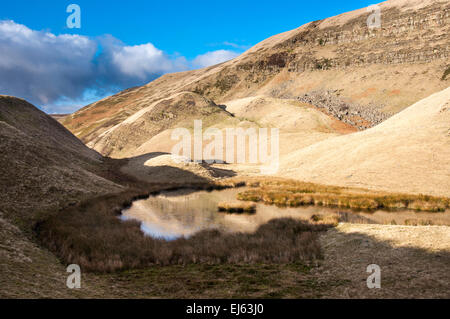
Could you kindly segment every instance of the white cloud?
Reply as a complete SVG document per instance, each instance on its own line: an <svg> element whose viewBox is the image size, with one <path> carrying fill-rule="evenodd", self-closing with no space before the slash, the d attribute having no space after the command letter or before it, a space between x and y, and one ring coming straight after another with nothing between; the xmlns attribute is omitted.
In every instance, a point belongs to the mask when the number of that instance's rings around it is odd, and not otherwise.
<svg viewBox="0 0 450 319"><path fill-rule="evenodd" d="M104 36L97 39L102 49L102 53L97 60L98 69L96 75L99 82L117 90L147 83L164 73L181 71L189 69L188 63L184 57L178 56L172 57L156 47L151 43L141 44L143 45L128 46L119 40L111 36Z"/></svg>
<svg viewBox="0 0 450 319"><path fill-rule="evenodd" d="M238 56L240 54L238 53L233 51L227 50L218 50L216 51L212 51L198 56L192 61L192 65L195 67L201 68L206 67L224 62L232 59Z"/></svg>
<svg viewBox="0 0 450 319"><path fill-rule="evenodd" d="M123 74L141 79L145 79L148 74L163 73L173 71L173 65L171 60L160 50L154 47L151 43L141 45L118 47L112 53L112 59L111 63L115 65Z"/></svg>
<svg viewBox="0 0 450 319"><path fill-rule="evenodd" d="M93 59L97 50L97 44L89 38L77 35L64 35L56 36L48 32L34 31L23 25L17 24L12 21L0 21L0 93L23 97L38 103L49 103L61 96L74 97L80 95L93 78L94 70Z"/></svg>
<svg viewBox="0 0 450 319"><path fill-rule="evenodd" d="M182 71L194 68L201 68L220 63L235 58L239 54L233 51L223 50L214 51L198 56L190 62L184 56L170 56L150 43L132 46L128 46L112 36L105 36L94 38L78 35L71 35L67 34L57 35L48 32L32 30L25 26L8 20L0 21L0 93L24 98L46 110L54 112L64 112L71 108L71 103L76 106L85 101L101 98L108 94L130 87L147 83L164 73Z"/></svg>

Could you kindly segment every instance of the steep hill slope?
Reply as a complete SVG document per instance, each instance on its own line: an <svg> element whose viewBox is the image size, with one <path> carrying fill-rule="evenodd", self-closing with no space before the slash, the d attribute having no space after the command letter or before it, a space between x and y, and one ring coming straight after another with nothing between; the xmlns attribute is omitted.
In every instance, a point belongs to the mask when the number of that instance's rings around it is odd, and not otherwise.
<svg viewBox="0 0 450 319"><path fill-rule="evenodd" d="M54 119L23 100L8 96L0 96L0 256L0 298L71 298L83 296L102 296L101 290L92 288L95 279L85 287L83 292L67 289L64 282L67 276L65 267L49 252L32 241L32 229L36 223L48 215L58 213L59 209L96 195L121 191L123 187L101 176L107 176L103 157L87 147Z"/></svg>
<svg viewBox="0 0 450 319"><path fill-rule="evenodd" d="M141 155L153 152L171 152L173 146L178 142L171 139L171 133L174 128L187 128L192 132L195 120L202 120L202 128L214 127L222 130L224 137L226 136L225 129L229 127L278 127L281 133L280 141L283 154L292 151L292 147L305 146L332 136L354 131L350 125L346 125L334 119L308 104L296 100L268 98L262 96L236 100L230 103L226 107L217 105L212 101L193 92L180 92L166 99L159 100L138 111L120 123L105 131L99 136L86 144L104 155L121 158ZM226 153L225 140L224 141L224 154Z"/></svg>
<svg viewBox="0 0 450 319"><path fill-rule="evenodd" d="M143 108L122 122L109 129L88 143L88 145L106 155L118 157L126 157L132 155L141 155L143 152L137 154L134 151L157 135L162 133L166 130L171 128L178 127L192 128L195 119L202 119L205 125L210 125L215 123L232 122L237 123L233 119L232 115L217 105L212 101L197 94L189 92L180 92L166 99L162 99ZM168 139L170 142L170 135Z"/></svg>
<svg viewBox="0 0 450 319"><path fill-rule="evenodd" d="M276 99L295 99L323 108L326 112L342 121L361 129L374 125L415 102L447 87L450 79L443 76L448 67L450 5L448 1L433 0L419 1L390 0L380 4L382 19L381 29L368 29L366 21L369 15L365 8L320 21L311 22L297 29L274 36L258 44L234 60L204 69L166 75L144 86L130 89L92 104L65 118L62 123L86 143L92 142L95 149L101 152L112 153L116 152L115 140L108 137L108 131L139 111L182 92L193 92L218 104L228 105L237 99L260 96Z"/></svg>
<svg viewBox="0 0 450 319"><path fill-rule="evenodd" d="M51 208L55 209L72 201L81 199L86 196L115 191L119 191L122 187L102 177L101 178L103 157L86 146L55 120L25 101L17 98L6 96L0 96L0 184L2 188L0 195L0 211L4 211L5 217L16 219L21 223L27 223L36 217L36 213Z"/></svg>
<svg viewBox="0 0 450 319"><path fill-rule="evenodd" d="M328 139L300 150L289 155L282 164L281 176L289 177L319 183L412 193L420 193L450 197L450 87L420 101L375 127L365 131Z"/></svg>

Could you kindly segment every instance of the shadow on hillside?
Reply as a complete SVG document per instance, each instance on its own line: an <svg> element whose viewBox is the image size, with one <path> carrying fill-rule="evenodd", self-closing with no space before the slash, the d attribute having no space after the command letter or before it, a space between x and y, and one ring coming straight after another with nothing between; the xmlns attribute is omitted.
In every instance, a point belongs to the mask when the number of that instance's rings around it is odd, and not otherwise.
<svg viewBox="0 0 450 319"><path fill-rule="evenodd" d="M441 244L445 239L442 232L437 229L411 226L405 227L397 227L383 226L371 232L379 234L386 233L384 237L393 239L382 239L364 231L368 225L353 225L355 232L342 231L338 228L330 230L322 242L322 247L325 258L323 265L316 270L315 274L325 282L343 282L341 286L332 287L324 293L324 297L353 298L450 298L450 274L447 270L450 263L450 251ZM381 272L381 289L368 289L367 284L367 279L373 272L367 272L367 267L372 264L379 265ZM427 244L423 243L419 246L414 246L414 242L427 235ZM357 231L360 226L362 231Z"/></svg>
<svg viewBox="0 0 450 319"><path fill-rule="evenodd" d="M174 163L173 167L170 163L163 163L162 165L150 166L146 165L147 161L166 155L170 155L170 153L162 152L153 152L126 159L128 163L124 168L124 172L131 175L140 180L151 183L198 184L208 184L211 182L211 178L230 177L237 175L234 171L221 168L216 168L204 163L196 165L192 163L186 164L186 166Z"/></svg>
<svg viewBox="0 0 450 319"><path fill-rule="evenodd" d="M128 160L133 161L134 161L139 164L144 165L148 160L161 156L166 155L170 155L170 153L166 152L152 152L133 157L128 158Z"/></svg>

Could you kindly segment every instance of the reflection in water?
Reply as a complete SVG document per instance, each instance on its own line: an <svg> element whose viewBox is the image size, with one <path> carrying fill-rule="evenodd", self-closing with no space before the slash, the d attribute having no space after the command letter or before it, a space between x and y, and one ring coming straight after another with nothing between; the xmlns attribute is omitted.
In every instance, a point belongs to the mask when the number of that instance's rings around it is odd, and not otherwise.
<svg viewBox="0 0 450 319"><path fill-rule="evenodd" d="M199 231L207 229L216 229L226 232L253 232L261 225L266 223L271 219L287 217L308 220L314 215L339 215L342 221L354 223L366 223L403 224L408 221L415 220L430 221L434 224L450 225L450 213L417 213L410 211L387 212L383 211L369 212L345 212L341 209L310 206L295 208L282 208L261 204L257 205L255 214L233 214L221 213L217 211L217 203L226 201L235 202L237 193L243 191L243 188L209 192L203 191L192 192L188 190L164 192L157 196L153 196L145 200L136 200L129 209L123 210L121 218L125 220L134 219L142 222L141 228L144 233L153 237L171 240L181 237L188 237Z"/></svg>

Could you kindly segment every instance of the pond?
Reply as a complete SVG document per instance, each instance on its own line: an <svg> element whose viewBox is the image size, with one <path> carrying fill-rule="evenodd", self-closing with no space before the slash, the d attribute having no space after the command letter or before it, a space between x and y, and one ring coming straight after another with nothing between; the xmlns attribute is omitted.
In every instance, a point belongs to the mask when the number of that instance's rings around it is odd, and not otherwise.
<svg viewBox="0 0 450 319"><path fill-rule="evenodd" d="M271 205L256 204L256 212L252 214L232 214L218 211L218 203L223 202L237 202L236 195L247 188L234 188L217 191L196 191L188 189L164 192L146 199L134 201L131 207L122 211L121 220L137 220L141 222L141 229L146 235L167 240L172 240L182 237L188 237L199 231L209 229L216 229L226 232L253 232L261 225L273 219L286 217L304 220L310 220L313 215L325 217L330 215L339 216L340 221L352 223L387 224L394 224L403 225L407 224L450 225L450 212L435 213L417 212L408 210L394 211L387 211L377 210L372 212L364 211L354 211L346 209L315 206L306 206L294 208L283 208Z"/></svg>

